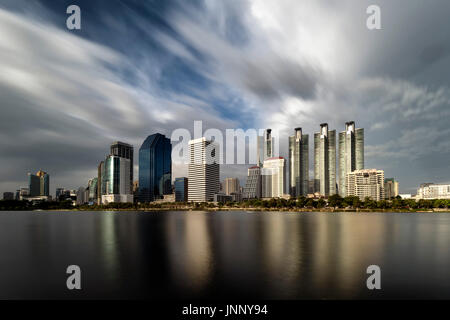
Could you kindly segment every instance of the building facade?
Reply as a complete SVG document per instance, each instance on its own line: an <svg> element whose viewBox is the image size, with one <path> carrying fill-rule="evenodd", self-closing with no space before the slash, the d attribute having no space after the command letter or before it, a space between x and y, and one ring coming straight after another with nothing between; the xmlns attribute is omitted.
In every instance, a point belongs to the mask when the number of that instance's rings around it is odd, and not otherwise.
<svg viewBox="0 0 450 320"><path fill-rule="evenodd" d="M105 159L102 174L102 203L105 203L104 196L109 195L130 195L132 199L129 175L130 169L130 159L128 159L112 155L110 155ZM129 197L115 197L122 199L129 199Z"/></svg>
<svg viewBox="0 0 450 320"><path fill-rule="evenodd" d="M395 198L395 197L399 196L399 183L393 178L386 178L384 182L385 188L385 196L386 200L390 200Z"/></svg>
<svg viewBox="0 0 450 320"><path fill-rule="evenodd" d="M355 121L350 121L345 124L345 131L339 132L339 154L338 158L339 168L339 193L342 197L346 195L346 180L347 174L355 170L359 170L364 169L364 129L355 127Z"/></svg>
<svg viewBox="0 0 450 320"><path fill-rule="evenodd" d="M110 150L110 155L112 155L131 160L130 161L130 170L129 174L130 184L130 190L129 194L132 194L132 188L134 172L134 148L132 145L122 142L118 141L111 143Z"/></svg>
<svg viewBox="0 0 450 320"><path fill-rule="evenodd" d="M327 122L320 125L320 132L314 134L314 191L319 193L322 196L327 196L336 194L336 130L329 131Z"/></svg>
<svg viewBox="0 0 450 320"><path fill-rule="evenodd" d="M263 160L264 161L267 159L274 157L274 139L272 136L272 130L270 129L266 129L264 133L263 142L264 143L263 150L264 151Z"/></svg>
<svg viewBox="0 0 450 320"><path fill-rule="evenodd" d="M187 202L188 200L188 178L186 177L180 177L176 178L174 183L175 193L175 201L178 202Z"/></svg>
<svg viewBox="0 0 450 320"><path fill-rule="evenodd" d="M366 197L368 197L376 201L385 200L384 183L384 171L375 169L362 169L360 170L356 170L352 172L347 174L347 185L346 196L358 196L362 202Z"/></svg>
<svg viewBox="0 0 450 320"><path fill-rule="evenodd" d="M160 133L156 133L147 137L143 143L139 151L139 202L150 202L158 199L162 199L166 195L172 193L172 171L171 158L172 146L170 140Z"/></svg>
<svg viewBox="0 0 450 320"><path fill-rule="evenodd" d="M289 137L289 192L292 197L306 196L308 193L309 171L309 136L302 134L302 128L295 128L295 135Z"/></svg>
<svg viewBox="0 0 450 320"><path fill-rule="evenodd" d="M246 199L262 198L261 190L262 186L261 177L261 168L258 166L253 166L248 169L248 173L247 180L245 186L243 190L243 198Z"/></svg>
<svg viewBox="0 0 450 320"><path fill-rule="evenodd" d="M218 145L203 137L189 141L190 153L190 161L188 167L188 202L205 202L214 200L214 194L219 193L220 187L220 173L219 160L220 158Z"/></svg>
<svg viewBox="0 0 450 320"><path fill-rule="evenodd" d="M231 193L239 193L240 191L240 183L238 178L226 178L223 182L223 189L222 187L223 192L227 195L231 195Z"/></svg>
<svg viewBox="0 0 450 320"><path fill-rule="evenodd" d="M12 192L4 192L3 195L3 200L14 200L15 196L14 198L14 193Z"/></svg>
<svg viewBox="0 0 450 320"><path fill-rule="evenodd" d="M40 170L34 175L28 172L29 186L29 192L28 196L34 197L41 196L49 196L49 192L50 188L49 186L50 182L50 178L48 174L45 172L41 170Z"/></svg>
<svg viewBox="0 0 450 320"><path fill-rule="evenodd" d="M263 167L261 171L262 183L262 198L280 198L284 196L285 190L286 168L286 160L282 157L276 157L270 158L264 161Z"/></svg>
<svg viewBox="0 0 450 320"><path fill-rule="evenodd" d="M436 199L450 199L450 184L439 184L429 183L425 183L420 185L419 190L418 188L416 199L429 199L427 200Z"/></svg>

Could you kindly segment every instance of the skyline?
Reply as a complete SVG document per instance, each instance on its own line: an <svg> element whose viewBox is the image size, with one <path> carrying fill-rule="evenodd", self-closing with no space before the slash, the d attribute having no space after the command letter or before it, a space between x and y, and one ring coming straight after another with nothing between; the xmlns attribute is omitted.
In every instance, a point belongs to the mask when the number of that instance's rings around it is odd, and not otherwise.
<svg viewBox="0 0 450 320"><path fill-rule="evenodd" d="M76 32L65 29L67 3L6 1L0 5L0 70L1 120L0 141L3 151L0 161L0 193L26 186L26 173L44 169L51 175L51 194L59 186L75 189L96 175L96 164L107 155L107 146L113 141L125 141L137 147L145 136L157 132L169 135L171 131L195 120L203 120L208 128L270 128L279 130L281 156L288 158L287 138L295 127L301 126L305 133L312 134L319 123L328 122L331 129L343 130L343 123L350 118L366 131L366 168L380 168L400 181L400 193L415 193L419 184L427 182L448 183L450 145L446 120L450 114L450 90L447 84L450 76L441 72L450 66L449 52L446 39L450 24L445 13L450 4L444 1L425 7L418 1L409 1L407 5L378 1L382 9L383 30L369 31L364 27L367 3L348 1L336 6L328 2L304 2L291 6L289 2L233 1L218 3L149 2L145 5L119 2L107 6L97 1L79 1L83 16L82 29ZM222 178L234 176L245 182L248 166L221 166ZM187 171L175 165L172 176L187 176ZM407 34L418 35L412 40Z"/></svg>

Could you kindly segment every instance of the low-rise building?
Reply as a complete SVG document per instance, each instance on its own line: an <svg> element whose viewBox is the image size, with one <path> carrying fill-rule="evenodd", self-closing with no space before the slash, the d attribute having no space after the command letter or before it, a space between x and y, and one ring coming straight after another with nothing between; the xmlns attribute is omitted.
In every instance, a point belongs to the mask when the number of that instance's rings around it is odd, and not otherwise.
<svg viewBox="0 0 450 320"><path fill-rule="evenodd" d="M429 183L425 183L420 185L419 190L418 188L416 199L450 199L450 184L439 184Z"/></svg>
<svg viewBox="0 0 450 320"><path fill-rule="evenodd" d="M347 185L346 196L357 196L363 201L367 197L373 200L378 201L385 199L384 182L384 171L375 169L362 169L360 170L356 170L352 172L347 174Z"/></svg>

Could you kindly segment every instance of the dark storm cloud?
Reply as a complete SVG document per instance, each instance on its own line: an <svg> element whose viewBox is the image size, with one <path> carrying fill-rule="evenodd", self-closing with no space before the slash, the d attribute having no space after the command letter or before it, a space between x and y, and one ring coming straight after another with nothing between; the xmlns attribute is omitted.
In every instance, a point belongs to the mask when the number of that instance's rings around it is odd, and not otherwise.
<svg viewBox="0 0 450 320"><path fill-rule="evenodd" d="M14 190L28 171L42 168L52 173L53 186L74 187L85 184L107 152L109 141L122 140L135 144L135 150L147 135L157 131L170 135L172 129L184 127L190 129L194 120L205 120L204 128L269 127L280 130L282 155L287 151L287 137L295 127L300 126L311 135L321 122L328 122L333 129L342 130L345 122L351 119L366 129L366 167L385 169L387 175L400 179L401 190L411 192L421 182L432 180L436 182L450 181L448 159L450 148L448 125L450 101L450 59L448 42L450 2L442 0L425 5L423 1L249 1L152 1L148 2L126 1L115 2L79 1L83 14L83 27L79 33L65 30L65 7L69 2L25 2L9 1L3 3L5 10L0 10L0 106L2 111L0 141L8 156L0 157L0 191ZM370 32L366 27L366 9L371 3L381 6L382 30ZM245 182L245 167L223 167L222 177L236 175ZM175 172L185 173L185 168L176 167Z"/></svg>

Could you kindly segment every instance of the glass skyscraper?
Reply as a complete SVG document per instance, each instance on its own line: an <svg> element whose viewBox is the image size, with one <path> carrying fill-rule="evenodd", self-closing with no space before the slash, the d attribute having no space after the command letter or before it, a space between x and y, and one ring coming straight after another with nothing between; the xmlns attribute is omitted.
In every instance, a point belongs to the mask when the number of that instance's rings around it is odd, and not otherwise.
<svg viewBox="0 0 450 320"><path fill-rule="evenodd" d="M289 192L292 197L298 197L302 195L306 196L308 194L309 174L309 135L302 135L302 128L295 128L295 135L289 137Z"/></svg>
<svg viewBox="0 0 450 320"><path fill-rule="evenodd" d="M163 195L172 193L171 186L171 176L172 172L171 163L171 156L172 146L169 138L167 138L161 134L157 133L147 137L143 143L139 151L139 201L144 202L148 202L163 198Z"/></svg>
<svg viewBox="0 0 450 320"><path fill-rule="evenodd" d="M314 134L314 191L320 193L320 195L325 196L336 194L336 130L329 131L327 122L320 125L320 132Z"/></svg>
<svg viewBox="0 0 450 320"><path fill-rule="evenodd" d="M41 170L39 170L36 175L34 175L30 173L28 174L29 178L29 195L32 196L49 196L49 189L50 191L49 184L49 175L45 172Z"/></svg>
<svg viewBox="0 0 450 320"><path fill-rule="evenodd" d="M188 200L188 178L184 177L180 177L175 179L174 185L175 189L175 201L178 202L187 202Z"/></svg>
<svg viewBox="0 0 450 320"><path fill-rule="evenodd" d="M105 160L103 167L102 178L102 195L110 195L131 194L131 191L129 177L130 159L123 158L117 156L109 155Z"/></svg>
<svg viewBox="0 0 450 320"><path fill-rule="evenodd" d="M354 120L345 124L345 131L339 132L339 194L344 198L347 194L347 188L346 184L347 178L347 174L357 170L364 169L364 129L360 128L356 129Z"/></svg>

